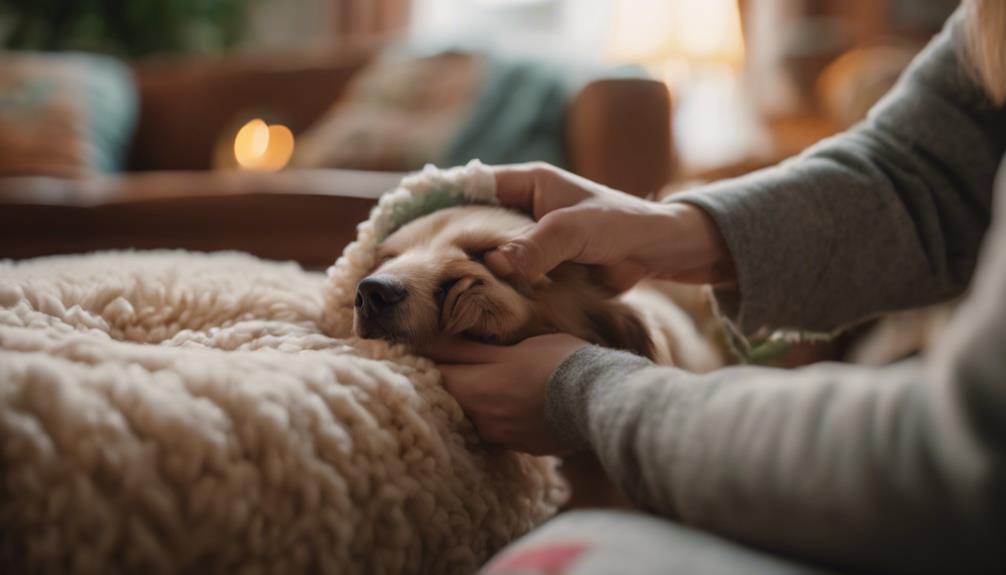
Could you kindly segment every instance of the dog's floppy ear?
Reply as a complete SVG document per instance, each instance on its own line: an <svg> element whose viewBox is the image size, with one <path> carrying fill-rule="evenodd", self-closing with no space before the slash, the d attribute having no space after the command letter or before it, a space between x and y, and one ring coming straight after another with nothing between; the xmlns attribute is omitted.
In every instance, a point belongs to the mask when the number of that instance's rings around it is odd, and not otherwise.
<svg viewBox="0 0 1006 575"><path fill-rule="evenodd" d="M630 308L621 302L610 300L604 300L591 307L587 311L587 317L598 342L606 346L625 350L650 359L655 360L655 350L654 345L644 324Z"/></svg>

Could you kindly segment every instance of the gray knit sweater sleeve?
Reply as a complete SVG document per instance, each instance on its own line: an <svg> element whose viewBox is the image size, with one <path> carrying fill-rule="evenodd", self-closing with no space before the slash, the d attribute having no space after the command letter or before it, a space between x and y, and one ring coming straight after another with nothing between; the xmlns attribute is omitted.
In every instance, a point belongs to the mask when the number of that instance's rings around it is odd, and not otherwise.
<svg viewBox="0 0 1006 575"><path fill-rule="evenodd" d="M994 172L1003 150L1003 114L985 105L957 62L955 29L938 38L866 124L787 165L688 196L709 211L723 229L740 269L740 322L747 331L763 325L829 329L868 314L940 299L970 286L969 295L932 356L881 369L825 364L792 371L739 366L697 376L624 353L590 346L577 351L553 373L546 390L546 417L554 432L571 445L593 449L611 477L639 504L660 514L772 550L870 572L951 573L1006 573L1006 228L1006 191L1000 186L997 221L980 249L983 233L990 221Z"/></svg>
<svg viewBox="0 0 1006 575"><path fill-rule="evenodd" d="M729 293L718 293L721 307L745 336L761 328L829 332L878 313L919 306L959 295L972 274L980 238L988 226L993 179L1006 146L1006 110L990 105L965 62L962 15L958 12L903 76L895 87L871 112L867 120L849 131L818 144L799 157L782 165L674 197L703 207L719 225L738 267L739 301Z"/></svg>
<svg viewBox="0 0 1006 575"><path fill-rule="evenodd" d="M1006 250L1006 191L1000 193L1001 214L986 245L970 294L931 356L882 369L827 364L792 370L740 366L700 375L660 366L628 353L595 347L583 347L559 366L546 387L546 417L555 434L572 446L592 448L610 476L635 502L657 513L774 551L869 572L932 573L1006 573Z"/></svg>

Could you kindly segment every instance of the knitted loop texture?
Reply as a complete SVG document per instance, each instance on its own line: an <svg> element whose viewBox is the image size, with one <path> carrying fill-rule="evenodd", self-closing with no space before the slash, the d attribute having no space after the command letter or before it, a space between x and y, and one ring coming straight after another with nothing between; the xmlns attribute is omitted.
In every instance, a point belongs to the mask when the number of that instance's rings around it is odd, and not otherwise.
<svg viewBox="0 0 1006 575"><path fill-rule="evenodd" d="M428 164L423 171L405 177L397 188L383 195L367 220L359 225L357 239L349 245L335 264L328 269L324 329L333 336L344 337L351 336L356 286L376 265L376 249L379 243L405 223L443 208L466 204L498 204L495 193L495 179L492 171L476 159L465 166L442 171Z"/></svg>
<svg viewBox="0 0 1006 575"><path fill-rule="evenodd" d="M566 493L553 461L484 447L429 360L408 355L403 348L351 338L351 291L372 265L376 242L409 219L454 202L493 201L492 173L478 163L444 172L431 168L407 178L383 199L327 276L237 253L117 252L0 263L0 563L8 573L255 573L438 574L471 573L499 548L553 514Z"/></svg>

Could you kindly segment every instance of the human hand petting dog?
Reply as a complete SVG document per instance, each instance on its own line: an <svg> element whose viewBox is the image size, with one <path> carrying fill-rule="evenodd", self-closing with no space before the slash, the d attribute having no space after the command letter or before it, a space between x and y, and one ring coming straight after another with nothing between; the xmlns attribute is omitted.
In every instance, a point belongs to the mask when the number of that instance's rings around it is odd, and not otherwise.
<svg viewBox="0 0 1006 575"><path fill-rule="evenodd" d="M524 234L486 255L485 264L498 276L506 278L515 274L532 283L564 261L600 265L605 283L617 292L625 291L645 277L657 277L687 283L729 284L735 277L735 269L725 242L716 225L702 209L686 203L656 203L625 194L547 164L529 163L494 168L498 198L502 205L524 211L537 220L537 224Z"/></svg>
<svg viewBox="0 0 1006 575"><path fill-rule="evenodd" d="M494 167L497 197L502 205L528 213L538 222L525 233L485 255L484 264L498 277L532 284L564 261L600 266L602 280L617 293L627 290L645 277L656 277L691 283L730 283L735 277L733 262L717 226L701 208L685 203L660 204L631 196L543 163ZM484 441L535 454L561 453L562 446L548 428L545 418L545 389L554 370L571 354L589 343L566 333L535 336L511 346L494 346L456 338L437 339L428 353L443 374L445 387L471 418Z"/></svg>
<svg viewBox="0 0 1006 575"><path fill-rule="evenodd" d="M494 346L456 338L443 338L434 342L428 352L443 375L445 388L458 402L474 423L482 439L487 442L538 455L562 453L563 447L548 428L545 418L545 387L552 373L564 360L589 343L568 334L549 334L529 338L512 346Z"/></svg>

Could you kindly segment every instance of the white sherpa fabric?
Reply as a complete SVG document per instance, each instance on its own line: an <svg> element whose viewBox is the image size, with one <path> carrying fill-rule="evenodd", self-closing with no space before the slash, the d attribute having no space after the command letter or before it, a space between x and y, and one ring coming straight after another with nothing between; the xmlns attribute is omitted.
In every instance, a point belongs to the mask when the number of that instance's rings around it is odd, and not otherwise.
<svg viewBox="0 0 1006 575"><path fill-rule="evenodd" d="M328 277L238 254L194 254L182 252L110 253L0 263L0 562L5 572L104 573L469 573L503 545L552 514L566 493L551 460L489 449L482 445L457 405L444 391L433 364L382 343L348 338L351 314L328 314L329 336L320 330L322 310L334 286L344 291L367 262L364 252L381 220L380 207ZM485 168L475 165L453 171L425 173L460 189L485 190ZM405 196L424 175L407 179L393 195Z"/></svg>
<svg viewBox="0 0 1006 575"><path fill-rule="evenodd" d="M429 164L421 171L404 178L398 188L383 195L371 213L369 219L359 225L357 239L348 245L336 263L327 270L328 278L325 291L325 307L322 324L326 332L335 337L351 336L356 286L375 266L376 248L379 242L410 220L443 208L467 203L496 205L495 180L492 170L475 159L465 166L440 170Z"/></svg>

